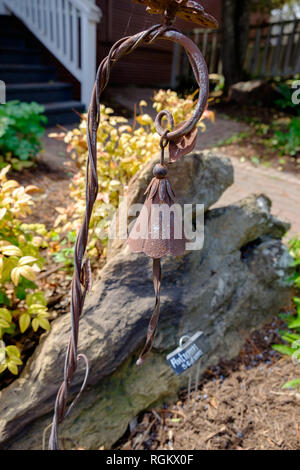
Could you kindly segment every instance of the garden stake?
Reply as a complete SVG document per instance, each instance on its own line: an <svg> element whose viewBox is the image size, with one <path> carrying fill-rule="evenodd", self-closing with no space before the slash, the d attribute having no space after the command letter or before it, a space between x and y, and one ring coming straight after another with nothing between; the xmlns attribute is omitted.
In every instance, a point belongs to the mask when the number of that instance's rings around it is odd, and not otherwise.
<svg viewBox="0 0 300 470"><path fill-rule="evenodd" d="M88 113L87 126L88 157L86 172L86 208L83 222L76 239L74 257L74 271L71 289L71 307L70 305L72 331L65 359L64 378L57 394L49 443L49 450L58 450L58 426L72 409L74 402L67 408L67 400L72 378L77 368L77 363L82 357L86 364L86 372L83 386L75 399L76 403L82 392L87 379L88 367L85 356L77 353L79 323L86 295L91 287L91 273L90 262L85 256L88 239L88 231L93 208L98 192L97 159L97 132L100 122L100 96L108 83L112 66L125 55L129 54L142 44L150 44L159 39L170 40L180 45L185 49L199 88L199 94L197 104L191 118L175 128L172 114L166 111L161 111L155 120L156 129L161 138L161 163L154 168L154 177L146 192L147 198L144 206L152 209L153 203L171 205L174 200L174 194L167 176L167 170L164 159L165 148L169 145L169 161L174 162L192 150L195 144L197 133L196 126L207 105L209 83L207 67L204 58L194 42L172 26L176 16L195 22L205 28L214 28L218 26L216 20L205 12L198 0L133 0L137 3L145 5L149 13L162 14L162 22L132 36L121 39L113 45L108 55L101 63L98 70ZM151 349L154 340L159 314L161 278L160 258L167 253L174 255L182 254L185 249L185 238L177 239L173 236L177 228L175 222L170 224L170 240L163 240L162 233L166 228L159 224L159 238L148 242L141 238L133 241L131 232L128 242L132 250L136 252L142 251L153 258L153 279L156 298L155 309L150 322L145 346L138 361L140 365ZM147 220L146 227L141 213L135 225L140 224L141 232L150 230ZM163 119L168 120L171 130L163 126Z"/></svg>

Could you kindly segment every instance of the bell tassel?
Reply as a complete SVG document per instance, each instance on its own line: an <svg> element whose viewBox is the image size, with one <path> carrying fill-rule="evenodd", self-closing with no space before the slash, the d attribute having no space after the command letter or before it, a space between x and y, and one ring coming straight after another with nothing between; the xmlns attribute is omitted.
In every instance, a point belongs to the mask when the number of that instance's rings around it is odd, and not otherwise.
<svg viewBox="0 0 300 470"><path fill-rule="evenodd" d="M145 345L137 361L137 365L142 365L144 361L147 357L151 350L153 345L158 324L160 311L160 301L161 279L161 263L159 258L155 258L157 259L153 259L153 281L154 289L156 297L155 308L148 326L147 336Z"/></svg>

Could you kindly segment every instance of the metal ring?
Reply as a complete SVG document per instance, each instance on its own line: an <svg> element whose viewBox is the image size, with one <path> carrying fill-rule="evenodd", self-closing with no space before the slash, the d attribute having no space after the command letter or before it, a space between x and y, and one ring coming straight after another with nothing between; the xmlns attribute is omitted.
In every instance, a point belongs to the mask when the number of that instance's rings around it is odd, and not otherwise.
<svg viewBox="0 0 300 470"><path fill-rule="evenodd" d="M156 118L155 123L156 129L159 134L163 137L167 135L169 131L165 128L163 127L162 122L163 118L166 117L171 127L171 131L174 131L175 125L174 119L172 114L170 111L166 110L163 110L159 112ZM164 133L162 134L159 133L161 132L158 132L158 127L159 125L161 129L164 129Z"/></svg>
<svg viewBox="0 0 300 470"><path fill-rule="evenodd" d="M169 142L168 138L167 137L167 136L169 132L166 128L165 131L163 135L161 136L160 143L161 150L164 150L167 146Z"/></svg>
<svg viewBox="0 0 300 470"><path fill-rule="evenodd" d="M180 338L179 343L180 348L183 348L183 341L187 342L188 341L190 340L190 336L186 335L184 335Z"/></svg>

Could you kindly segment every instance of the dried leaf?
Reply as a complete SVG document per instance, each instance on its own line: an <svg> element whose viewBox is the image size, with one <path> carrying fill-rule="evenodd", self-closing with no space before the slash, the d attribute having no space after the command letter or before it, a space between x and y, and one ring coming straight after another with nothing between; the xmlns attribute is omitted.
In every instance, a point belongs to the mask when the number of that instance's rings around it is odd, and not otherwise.
<svg viewBox="0 0 300 470"><path fill-rule="evenodd" d="M6 256L22 256L22 252L17 246L13 245L5 245L7 246L0 247L0 251Z"/></svg>
<svg viewBox="0 0 300 470"><path fill-rule="evenodd" d="M43 193L44 191L44 190L34 185L29 185L25 188L25 192L30 194L40 192L38 193Z"/></svg>
<svg viewBox="0 0 300 470"><path fill-rule="evenodd" d="M210 401L211 406L213 406L213 408L217 409L217 406L215 397L213 397Z"/></svg>
<svg viewBox="0 0 300 470"><path fill-rule="evenodd" d="M37 259L31 256L27 256L23 257L19 260L18 265L19 266L24 266L33 262L37 261Z"/></svg>

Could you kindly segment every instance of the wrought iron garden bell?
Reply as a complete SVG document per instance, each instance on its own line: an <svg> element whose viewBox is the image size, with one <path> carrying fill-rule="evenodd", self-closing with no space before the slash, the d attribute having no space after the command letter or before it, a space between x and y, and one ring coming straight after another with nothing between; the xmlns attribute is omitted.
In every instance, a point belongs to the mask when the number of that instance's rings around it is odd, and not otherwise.
<svg viewBox="0 0 300 470"><path fill-rule="evenodd" d="M161 111L155 120L156 129L161 138L161 162L154 167L153 178L146 191L146 200L144 206L128 239L129 246L133 252L143 252L153 259L153 279L156 302L154 311L149 325L146 343L138 361L140 365L151 350L157 327L160 303L161 271L160 258L166 254L178 256L185 252L185 235L178 236L182 222L174 215L166 225L160 215L152 221L151 215L155 206L162 210L162 206L170 208L174 204L175 196L167 176L168 172L164 154L165 148L169 145L169 162L173 163L193 149L197 135L196 126L207 105L209 81L207 68L203 56L195 43L172 25L177 17L196 23L204 28L217 28L217 22L212 16L206 13L198 0L132 0L136 3L146 6L149 13L162 15L160 23L130 37L125 37L113 45L108 55L101 63L99 67L88 113L87 139L89 148L86 175L86 208L83 222L76 241L74 259L74 272L71 290L71 317L72 331L65 361L64 378L57 394L49 444L49 449L58 449L58 427L77 401L86 383L88 372L87 366L85 379L80 391L72 404L67 409L67 401L72 379L80 359L87 361L83 354L77 354L79 322L83 309L85 298L90 286L90 273L89 260L84 257L88 241L89 224L98 192L97 157L97 131L101 121L100 108L100 97L109 80L111 69L118 60L130 53L142 44L149 44L158 39L170 40L182 46L186 52L199 88L198 100L192 115L189 119L175 126L172 114L167 111Z"/></svg>

